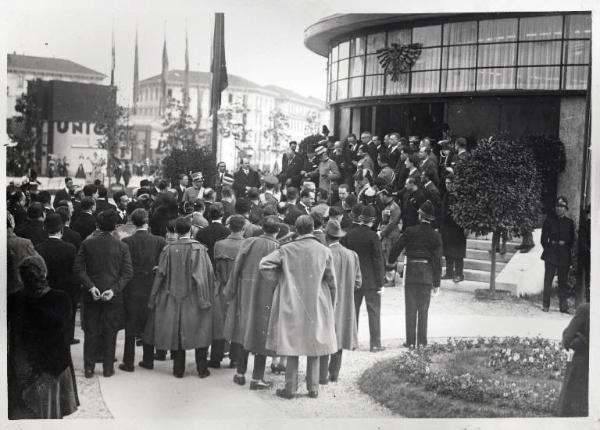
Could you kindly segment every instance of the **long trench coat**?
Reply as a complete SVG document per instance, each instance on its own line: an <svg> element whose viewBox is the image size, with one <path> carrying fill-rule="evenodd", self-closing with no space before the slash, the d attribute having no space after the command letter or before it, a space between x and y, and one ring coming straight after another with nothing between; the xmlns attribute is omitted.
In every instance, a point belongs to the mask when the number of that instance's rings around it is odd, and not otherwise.
<svg viewBox="0 0 600 430"><path fill-rule="evenodd" d="M354 298L355 289L360 288L361 282L361 275L359 259L357 253L346 248L338 242L329 245L332 255L337 287L336 300L334 311L335 317L335 328L338 350L343 349L354 350L358 345Z"/></svg>
<svg viewBox="0 0 600 430"><path fill-rule="evenodd" d="M334 308L336 289L336 281L332 254L328 247L324 246L313 235L306 235L284 245L262 259L260 263L260 270L267 278L278 280L278 286L275 291L269 324L266 345L267 349L275 351L277 355L290 356L319 356L332 354L338 350L335 331Z"/></svg>
<svg viewBox="0 0 600 430"><path fill-rule="evenodd" d="M443 252L444 256L452 258L465 258L466 254L466 237L464 233L464 229L457 224L452 217L450 207L456 200L455 196L451 193L447 192L442 199L442 203L440 215L440 228L442 236L443 248Z"/></svg>
<svg viewBox="0 0 600 430"><path fill-rule="evenodd" d="M190 238L182 238L166 246L161 254L148 305L151 311L144 333L144 341L158 349L186 350L210 346L213 338L212 301L214 293L214 275L212 266L205 246Z"/></svg>
<svg viewBox="0 0 600 430"><path fill-rule="evenodd" d="M242 243L224 293L225 299L230 300L226 322L225 338L232 341L243 345L244 349L256 354L273 355L273 351L268 350L265 346L273 293L277 282L265 278L258 269L260 260L278 248L278 241L261 234L262 236L249 238Z"/></svg>

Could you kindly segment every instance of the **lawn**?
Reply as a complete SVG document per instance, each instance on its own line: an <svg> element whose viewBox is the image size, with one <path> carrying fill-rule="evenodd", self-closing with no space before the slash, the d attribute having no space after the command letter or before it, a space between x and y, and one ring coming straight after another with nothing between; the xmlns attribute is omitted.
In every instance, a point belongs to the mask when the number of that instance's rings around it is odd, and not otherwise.
<svg viewBox="0 0 600 430"><path fill-rule="evenodd" d="M556 343L542 339L511 338L503 339L494 339L458 340L450 339L447 344L434 344L422 349L409 351L397 357L380 362L363 373L359 380L360 389L397 414L408 417L423 418L484 417L537 417L552 416L560 390L567 358Z"/></svg>

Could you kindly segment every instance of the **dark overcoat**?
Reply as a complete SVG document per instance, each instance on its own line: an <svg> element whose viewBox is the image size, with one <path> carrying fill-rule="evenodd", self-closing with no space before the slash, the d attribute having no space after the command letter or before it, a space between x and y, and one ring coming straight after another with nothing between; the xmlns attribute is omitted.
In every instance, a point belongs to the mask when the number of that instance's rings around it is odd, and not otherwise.
<svg viewBox="0 0 600 430"><path fill-rule="evenodd" d="M133 277L124 289L125 329L133 335L142 335L148 315L148 302L154 279L154 274L153 270L158 264L160 254L166 243L164 238L150 233L146 230L137 230L134 234L122 240L128 246L130 251L133 269Z"/></svg>
<svg viewBox="0 0 600 430"><path fill-rule="evenodd" d="M342 239L341 243L349 249L354 251L358 254L362 279L361 290L378 290L384 285L384 263L381 242L377 234L368 227L364 225L359 225L355 228L349 230L346 236Z"/></svg>
<svg viewBox="0 0 600 430"><path fill-rule="evenodd" d="M457 224L454 220L450 209L451 205L457 200L454 194L447 192L442 199L442 205L440 221L440 227L442 236L443 248L443 252L444 256L452 258L465 258L466 254L466 237L464 233L464 229Z"/></svg>
<svg viewBox="0 0 600 430"><path fill-rule="evenodd" d="M36 251L41 255L45 262L48 271L47 276L48 283L51 288L63 290L69 297L72 303L78 303L81 292L81 280L73 271L76 254L75 246L63 240L55 238L50 238L35 247Z"/></svg>
<svg viewBox="0 0 600 430"><path fill-rule="evenodd" d="M544 250L541 257L545 261L556 266L569 266L571 263L571 249L575 240L575 230L574 223L570 218L566 217L548 216L545 221L542 228L541 243ZM565 244L559 244L561 240Z"/></svg>

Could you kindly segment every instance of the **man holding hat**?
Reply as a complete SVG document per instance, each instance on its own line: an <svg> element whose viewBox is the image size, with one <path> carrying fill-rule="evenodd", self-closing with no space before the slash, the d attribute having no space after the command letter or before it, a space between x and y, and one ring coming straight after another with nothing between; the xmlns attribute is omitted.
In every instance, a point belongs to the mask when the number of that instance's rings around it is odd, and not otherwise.
<svg viewBox="0 0 600 430"><path fill-rule="evenodd" d="M193 186L186 189L182 197L182 203L189 202L193 202L202 197L204 193L203 182L203 176L201 172L197 172L192 174Z"/></svg>
<svg viewBox="0 0 600 430"><path fill-rule="evenodd" d="M343 349L352 350L358 347L356 317L354 303L354 293L360 287L362 282L359 258L356 252L349 250L339 243L340 239L346 235L338 221L330 220L325 228L326 240L333 257L333 266L337 285L336 302L334 307L335 329L337 341L338 351L330 356L326 355L320 357L320 373L319 380L320 384L327 384L328 380L336 383L340 371Z"/></svg>
<svg viewBox="0 0 600 430"><path fill-rule="evenodd" d="M564 313L568 313L568 305L567 301L568 285L567 286L569 268L571 264L571 249L575 241L575 230L574 223L570 218L566 216L568 209L568 200L561 195L557 200L555 208L556 216L548 216L545 221L542 228L541 243L544 250L541 257L545 262L544 290L543 291L543 311L548 313L550 304L550 298L553 278L556 273L558 274L559 308L560 312Z"/></svg>
<svg viewBox="0 0 600 430"><path fill-rule="evenodd" d="M336 186L338 181L341 177L339 169L336 163L329 158L326 146L320 146L316 148L315 153L319 160L318 168L308 174L311 175L318 174L318 178L319 188L325 190L331 195L332 190L332 186Z"/></svg>
<svg viewBox="0 0 600 430"><path fill-rule="evenodd" d="M225 176L227 173L226 162L220 161L217 165L217 174L216 172L211 183L212 188L216 191L217 201L221 201L221 191L224 184L225 186Z"/></svg>
<svg viewBox="0 0 600 430"><path fill-rule="evenodd" d="M344 246L358 254L362 279L361 287L354 292L356 320L358 324L361 302L365 299L368 313L370 337L370 352L377 352L384 349L381 345L380 324L381 290L384 283L384 264L381 243L376 233L371 229L376 219L376 213L374 208L369 205L364 207L358 219L359 225L349 231L342 241Z"/></svg>
<svg viewBox="0 0 600 430"><path fill-rule="evenodd" d="M434 208L430 201L426 201L419 209L419 224L407 228L394 245L392 249L387 263L391 266L395 265L396 261L402 250L406 248L406 255L407 259L405 280L405 309L406 341L405 346L412 348L416 345L421 346L427 346L427 329L428 311L432 287L436 294L441 282L441 266L442 242L440 234L432 228L431 223L434 219Z"/></svg>

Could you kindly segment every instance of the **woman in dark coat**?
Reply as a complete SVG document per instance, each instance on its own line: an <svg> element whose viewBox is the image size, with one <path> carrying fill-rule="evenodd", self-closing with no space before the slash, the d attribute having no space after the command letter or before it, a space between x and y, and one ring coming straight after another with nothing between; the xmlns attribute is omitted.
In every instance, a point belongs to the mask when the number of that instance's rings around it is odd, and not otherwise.
<svg viewBox="0 0 600 430"><path fill-rule="evenodd" d="M447 191L442 198L442 205L440 215L440 223L443 245L443 252L446 262L446 272L441 279L453 279L454 282L460 282L464 280L463 268L463 264L466 253L466 238L463 228L458 225L453 218L449 208L457 201L454 192L453 174L448 174L445 181Z"/></svg>
<svg viewBox="0 0 600 430"><path fill-rule="evenodd" d="M9 350L8 355L9 419L59 419L76 411L79 403L69 344L71 337L69 322L72 310L69 296L63 291L49 288L46 278L47 270L43 260L38 255L24 258L19 268L24 288L8 297Z"/></svg>
<svg viewBox="0 0 600 430"><path fill-rule="evenodd" d="M564 381L559 399L557 415L563 417L588 416L589 340L590 310L590 303L585 303L578 308L575 315L563 333L562 342L564 348L574 350L572 361L568 363Z"/></svg>

